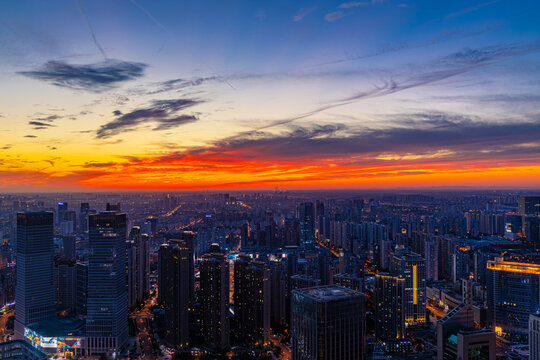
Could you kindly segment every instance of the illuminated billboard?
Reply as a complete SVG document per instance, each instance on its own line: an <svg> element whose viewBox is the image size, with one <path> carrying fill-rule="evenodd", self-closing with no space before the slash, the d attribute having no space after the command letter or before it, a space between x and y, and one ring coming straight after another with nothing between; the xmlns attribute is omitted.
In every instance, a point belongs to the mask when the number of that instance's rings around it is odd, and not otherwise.
<svg viewBox="0 0 540 360"><path fill-rule="evenodd" d="M61 352L67 352L65 351L73 352L77 349L81 347L81 337L45 337L38 334L33 330L25 327L24 336L34 347L42 349L55 349L52 351Z"/></svg>

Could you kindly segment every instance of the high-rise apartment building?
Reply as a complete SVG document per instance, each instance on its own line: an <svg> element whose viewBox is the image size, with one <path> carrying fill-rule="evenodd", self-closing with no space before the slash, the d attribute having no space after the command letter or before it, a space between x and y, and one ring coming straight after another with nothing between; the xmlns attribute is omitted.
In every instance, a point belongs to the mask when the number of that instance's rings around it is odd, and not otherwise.
<svg viewBox="0 0 540 360"><path fill-rule="evenodd" d="M240 255L234 264L234 307L235 317L234 321L236 334L238 338L253 346L265 346L269 344L270 338L270 273L265 263L253 260L247 255Z"/></svg>
<svg viewBox="0 0 540 360"><path fill-rule="evenodd" d="M86 327L87 343L89 354L94 355L103 354L109 356L116 354L124 348L128 339L127 314L126 265L126 215L110 211L96 214L89 216L89 245L88 268L87 315Z"/></svg>
<svg viewBox="0 0 540 360"><path fill-rule="evenodd" d="M17 257L16 290L15 335L17 339L23 339L26 326L32 323L55 317L55 295L53 283L53 258L54 254L53 237L53 231L54 221L52 212L26 212L17 214Z"/></svg>
<svg viewBox="0 0 540 360"><path fill-rule="evenodd" d="M300 360L330 360L353 359L361 360L365 358L365 328L364 297L363 293L335 285L293 290L293 296L291 336L292 340L293 359Z"/></svg>
<svg viewBox="0 0 540 360"><path fill-rule="evenodd" d="M182 348L187 347L189 343L189 300L191 279L189 249L181 242L169 241L171 242L161 245L159 250L158 281L158 300L165 313L164 329L165 333L164 338L170 345Z"/></svg>
<svg viewBox="0 0 540 360"><path fill-rule="evenodd" d="M419 325L426 322L426 283L425 260L420 255L409 252L399 252L394 255L392 266L393 274L401 276L405 279L403 302L403 311L405 318L405 322L406 326Z"/></svg>
<svg viewBox="0 0 540 360"><path fill-rule="evenodd" d="M227 347L229 343L229 278L230 274L229 269L229 265L225 255L219 252L212 252L203 256L199 264L200 276L200 290L199 292L202 333L206 343L209 347L220 349Z"/></svg>
<svg viewBox="0 0 540 360"><path fill-rule="evenodd" d="M405 289L405 281L404 277L391 275L387 273L379 273L375 275L375 282L374 297L376 314L375 319L376 338L401 339L405 337L405 321L403 309L403 304Z"/></svg>

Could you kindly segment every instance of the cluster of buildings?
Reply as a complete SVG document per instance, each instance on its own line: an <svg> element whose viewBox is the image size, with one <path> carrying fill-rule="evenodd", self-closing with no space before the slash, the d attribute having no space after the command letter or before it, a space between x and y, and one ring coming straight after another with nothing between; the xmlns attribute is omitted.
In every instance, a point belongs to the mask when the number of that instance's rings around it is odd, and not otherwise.
<svg viewBox="0 0 540 360"><path fill-rule="evenodd" d="M476 197L383 196L367 200L346 196L313 201L304 195L273 194L192 196L181 201L172 197L145 200L148 211L137 207L137 200L128 198L134 216L122 212L119 202L105 205L106 212L93 210L85 200L77 211L70 211L66 202L58 202L54 211L18 211L14 234L1 225L3 243L0 249L0 305L15 307L14 340L0 345L1 351L22 353L35 351L36 360L44 353L60 353L68 355L122 357L128 353L130 334L129 315L150 302L156 341L165 348L187 353L195 348L218 354L230 351L258 356L283 344L293 360L382 358L495 359L497 353L540 359L540 234L540 197L511 195Z"/></svg>

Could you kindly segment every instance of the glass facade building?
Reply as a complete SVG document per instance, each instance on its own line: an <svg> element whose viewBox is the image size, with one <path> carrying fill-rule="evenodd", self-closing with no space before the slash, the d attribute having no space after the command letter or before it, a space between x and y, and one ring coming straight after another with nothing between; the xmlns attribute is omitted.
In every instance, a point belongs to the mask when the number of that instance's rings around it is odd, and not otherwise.
<svg viewBox="0 0 540 360"><path fill-rule="evenodd" d="M88 269L87 316L86 332L89 355L105 354L109 355L117 353L125 346L128 337L127 314L126 246L126 215L114 212L103 212L89 216L89 246Z"/></svg>
<svg viewBox="0 0 540 360"><path fill-rule="evenodd" d="M53 258L54 254L53 237L53 212L25 212L17 214L17 243L16 300L15 335L17 339L24 339L24 328L28 325L43 320L49 319L55 316L55 294L53 280Z"/></svg>
<svg viewBox="0 0 540 360"><path fill-rule="evenodd" d="M294 290L293 295L291 335L292 339L293 360L349 360L356 359L360 360L365 358L365 330L364 326L365 318L364 294L350 289L335 285L329 285L316 287Z"/></svg>

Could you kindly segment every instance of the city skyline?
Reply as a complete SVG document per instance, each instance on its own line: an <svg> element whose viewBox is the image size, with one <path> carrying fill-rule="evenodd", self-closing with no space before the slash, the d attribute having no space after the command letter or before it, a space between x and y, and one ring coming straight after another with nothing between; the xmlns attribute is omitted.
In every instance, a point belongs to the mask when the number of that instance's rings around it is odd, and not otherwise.
<svg viewBox="0 0 540 360"><path fill-rule="evenodd" d="M504 0L438 2L409 0L257 2L153 2L138 0L110 2L77 0L70 2L21 1L0 4L0 81L0 192L264 189L409 189L432 188L538 189L540 173L540 122L536 108L539 102L540 27L536 18L540 3L531 0L518 4Z"/></svg>

